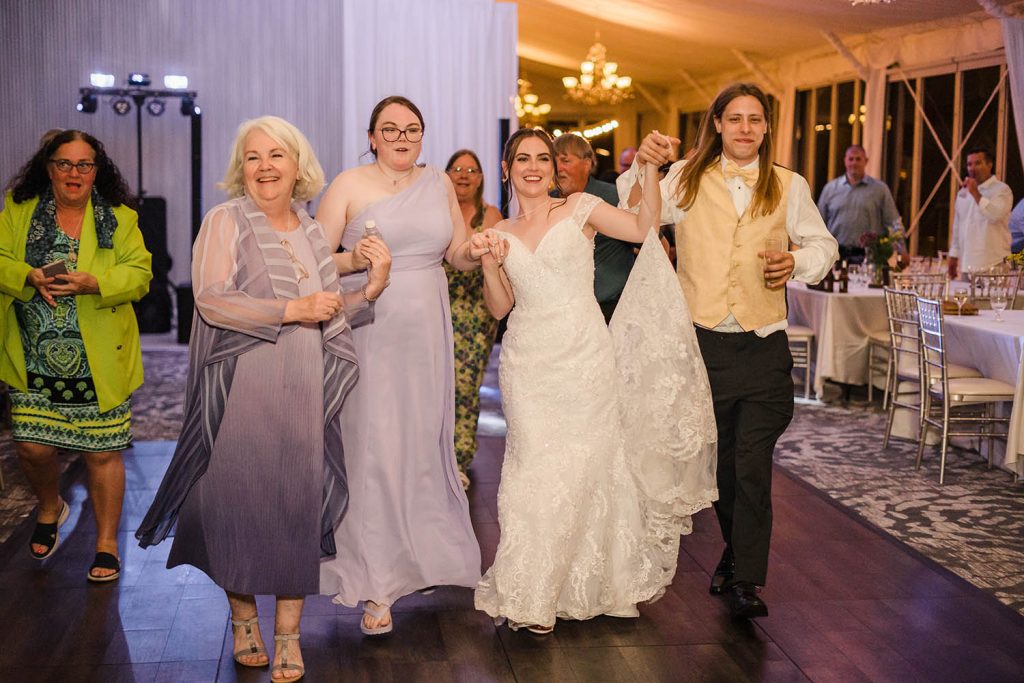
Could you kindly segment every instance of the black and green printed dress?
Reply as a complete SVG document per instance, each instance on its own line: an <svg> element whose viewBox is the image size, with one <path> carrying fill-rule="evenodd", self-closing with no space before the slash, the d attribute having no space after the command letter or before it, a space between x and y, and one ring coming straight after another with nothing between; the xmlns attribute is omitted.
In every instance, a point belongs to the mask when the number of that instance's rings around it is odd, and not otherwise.
<svg viewBox="0 0 1024 683"><path fill-rule="evenodd" d="M28 392L12 390L12 434L15 441L39 443L75 451L98 452L123 450L130 445L132 436L130 398L106 412L100 412L96 392L79 325L76 296L55 297L56 308L52 308L37 292L28 302L15 301L14 306L25 356ZM71 273L76 269L79 240L70 238L62 230L57 231L46 262L63 260Z"/></svg>

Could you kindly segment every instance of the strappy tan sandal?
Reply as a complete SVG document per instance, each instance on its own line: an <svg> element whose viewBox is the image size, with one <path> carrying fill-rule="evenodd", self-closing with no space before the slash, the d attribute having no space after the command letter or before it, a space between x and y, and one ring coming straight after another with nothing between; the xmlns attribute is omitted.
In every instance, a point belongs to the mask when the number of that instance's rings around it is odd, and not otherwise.
<svg viewBox="0 0 1024 683"><path fill-rule="evenodd" d="M232 628L243 628L246 636L248 647L237 650L233 654L234 660L240 665L253 668L261 668L269 665L269 656L266 662L258 663L249 663L243 662L240 658L244 656L267 656L267 652L266 648L257 644L254 632L252 627L258 624L258 616L255 616L247 620L241 620L231 619Z"/></svg>
<svg viewBox="0 0 1024 683"><path fill-rule="evenodd" d="M286 681L290 683L304 678L305 669L303 665L293 663L288 661L287 656L287 648L285 644L288 641L296 641L296 647L300 636L299 632L292 634L275 634L274 639L276 648L280 649L281 655L279 664L275 665L271 668L271 677L272 681L279 682ZM278 678L274 678L275 673L283 674L286 671L297 671L299 675L291 678L286 677Z"/></svg>

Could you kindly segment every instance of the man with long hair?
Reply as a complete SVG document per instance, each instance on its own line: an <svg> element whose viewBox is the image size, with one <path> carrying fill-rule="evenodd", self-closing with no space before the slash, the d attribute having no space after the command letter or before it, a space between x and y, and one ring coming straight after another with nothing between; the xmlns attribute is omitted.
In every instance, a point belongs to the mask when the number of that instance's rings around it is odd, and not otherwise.
<svg viewBox="0 0 1024 683"><path fill-rule="evenodd" d="M803 177L772 162L771 109L765 95L756 85L741 83L724 88L704 116L696 149L671 167L662 184L662 222L675 224L678 277L694 321L713 396L718 433L717 481L720 499L714 505L726 547L711 582L711 594L729 594L734 618L766 617L767 609L758 589L765 584L772 520L771 493L772 458L775 445L793 416L792 357L788 349L785 288L788 279L817 283L837 260L837 241L827 231ZM618 180L620 194L630 193L630 206L639 202L640 171L645 163L666 164L678 140L653 132L642 141L633 167Z"/></svg>

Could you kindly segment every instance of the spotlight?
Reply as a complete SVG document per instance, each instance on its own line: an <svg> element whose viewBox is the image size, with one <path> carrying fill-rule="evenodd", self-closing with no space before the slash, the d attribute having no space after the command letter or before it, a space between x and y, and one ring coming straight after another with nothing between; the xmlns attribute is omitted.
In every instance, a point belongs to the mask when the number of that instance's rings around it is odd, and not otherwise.
<svg viewBox="0 0 1024 683"><path fill-rule="evenodd" d="M126 99L122 97L113 101L112 106L114 111L119 115L123 116L128 114L131 110L131 103Z"/></svg>
<svg viewBox="0 0 1024 683"><path fill-rule="evenodd" d="M172 89L179 89L184 90L188 88L188 77L180 75L165 75L163 80L165 88Z"/></svg>
<svg viewBox="0 0 1024 683"><path fill-rule="evenodd" d="M98 101L95 95L89 94L83 94L76 106L78 112L90 114L95 113L97 109Z"/></svg>
<svg viewBox="0 0 1024 683"><path fill-rule="evenodd" d="M185 96L181 98L180 112L182 116L197 116L201 114L201 111L199 106L195 104L191 97Z"/></svg>
<svg viewBox="0 0 1024 683"><path fill-rule="evenodd" d="M115 86L115 78L113 74L95 72L90 74L90 82L92 86L102 88L109 88Z"/></svg>
<svg viewBox="0 0 1024 683"><path fill-rule="evenodd" d="M163 100L159 99L151 99L146 104L147 111L153 116L159 116L163 114L165 110L165 104Z"/></svg>
<svg viewBox="0 0 1024 683"><path fill-rule="evenodd" d="M128 77L128 84L135 86L148 86L151 84L151 80L148 74L140 73L130 73Z"/></svg>

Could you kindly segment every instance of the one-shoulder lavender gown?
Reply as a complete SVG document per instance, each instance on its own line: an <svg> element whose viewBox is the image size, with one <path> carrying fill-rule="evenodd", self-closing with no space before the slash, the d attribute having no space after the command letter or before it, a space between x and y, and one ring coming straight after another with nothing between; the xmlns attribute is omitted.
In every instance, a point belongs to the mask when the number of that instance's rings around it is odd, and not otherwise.
<svg viewBox="0 0 1024 683"><path fill-rule="evenodd" d="M341 243L349 250L362 235L366 220L374 220L392 254L391 284L375 303L374 321L352 331L360 366L359 381L342 408L343 437L350 496L348 512L336 531L337 556L321 563L320 593L337 595L336 601L352 607L364 599L387 605L414 591L436 585L475 586L480 577L480 552L469 518L467 499L459 481L454 453L454 390L453 343L447 280L441 263L453 233L448 193L441 170L427 165L405 191L369 205L346 226Z"/></svg>

